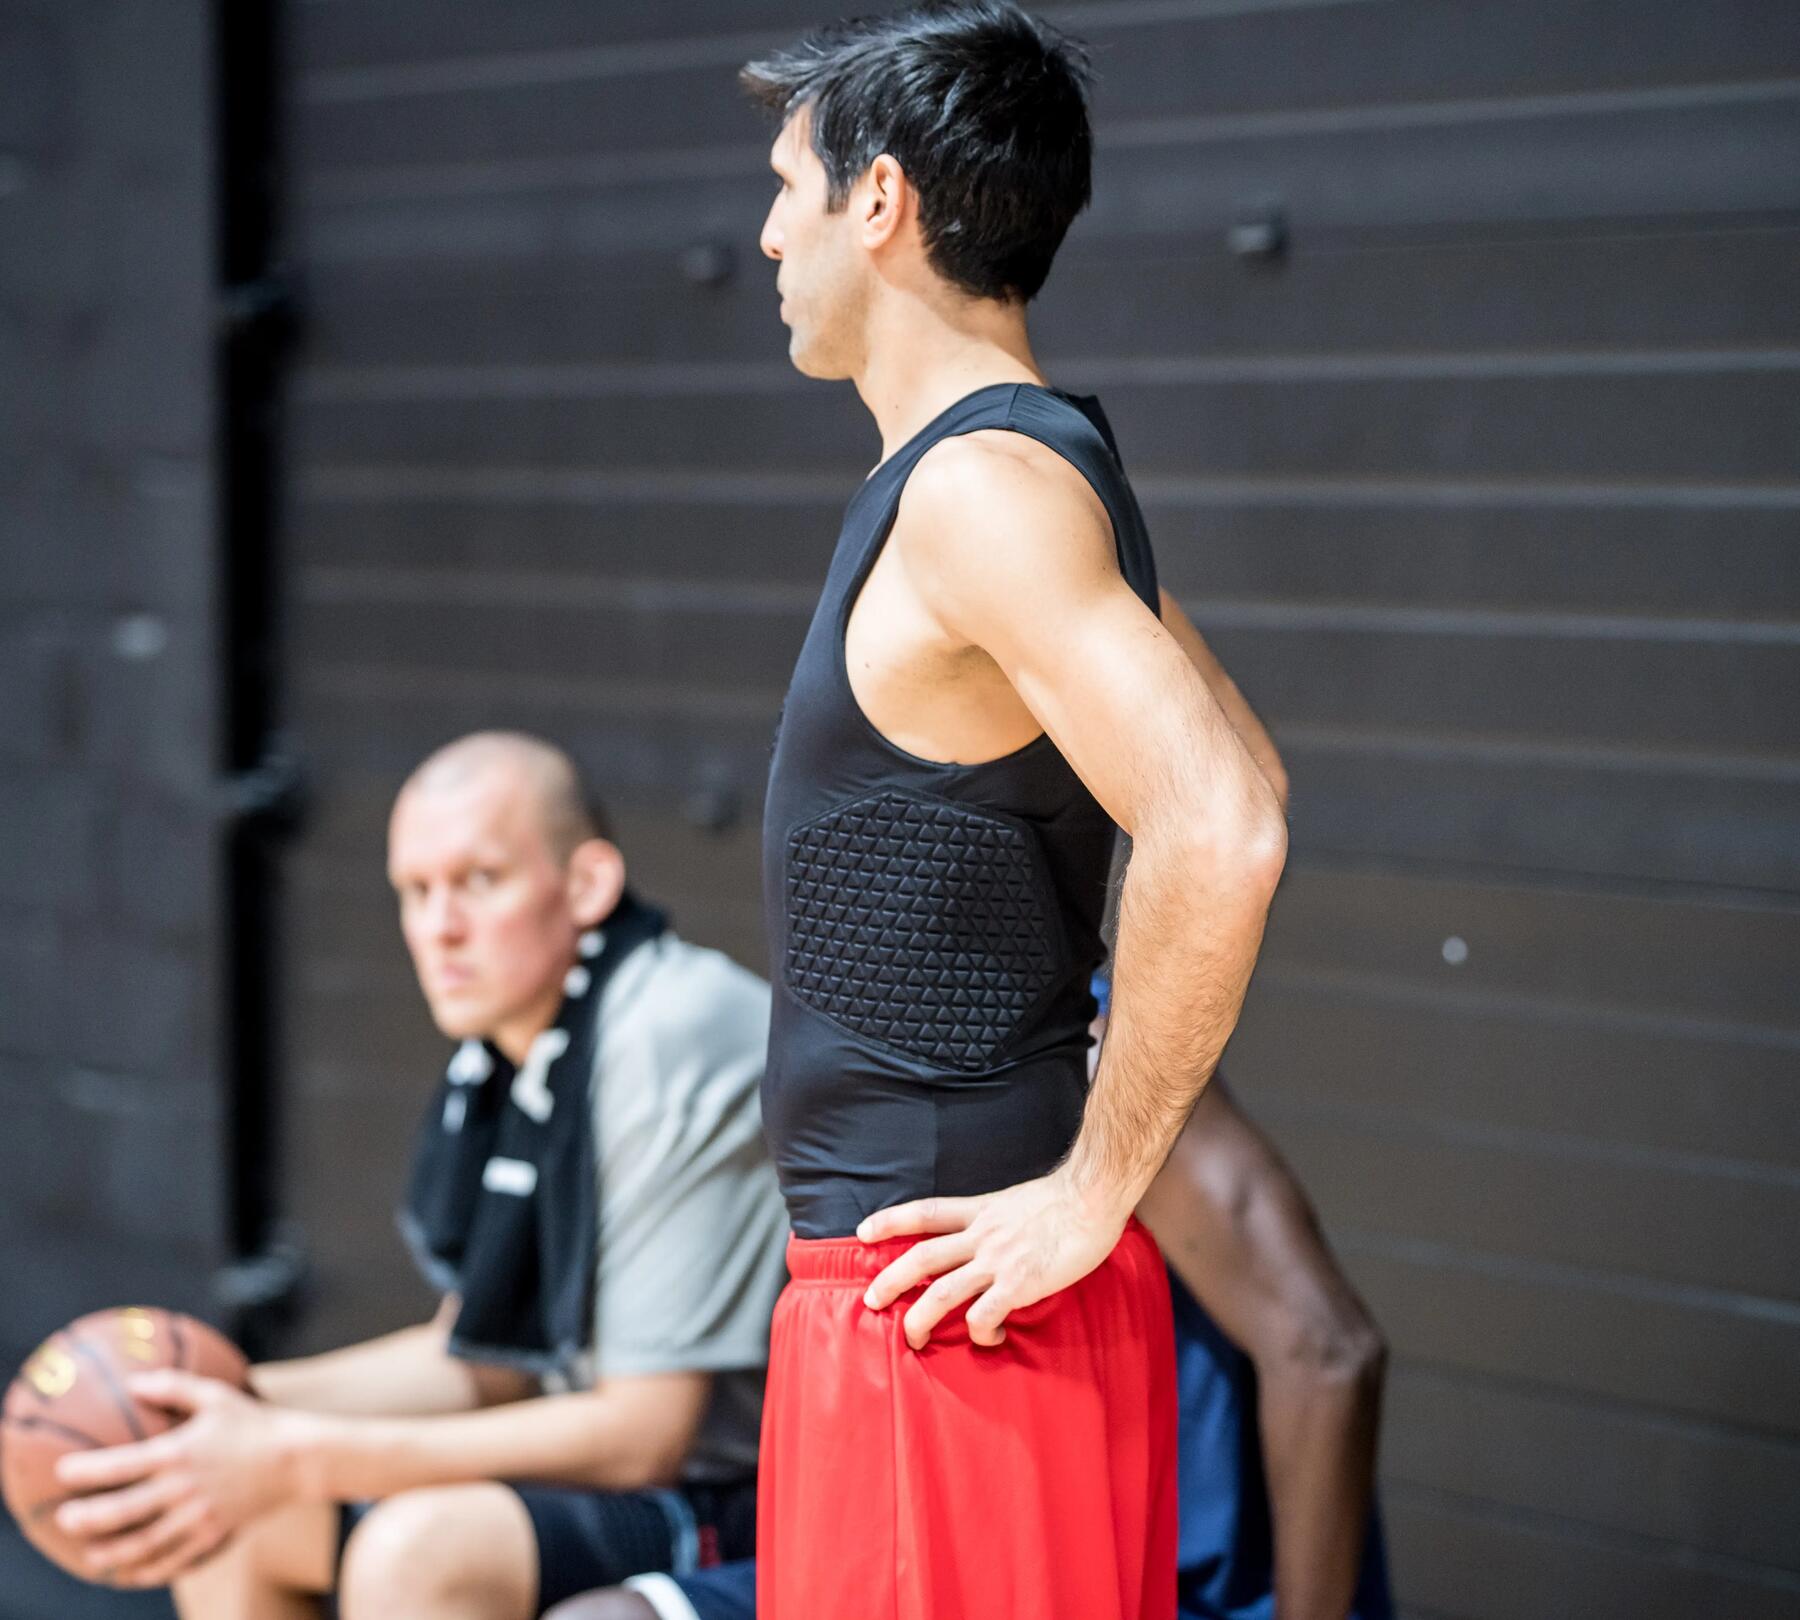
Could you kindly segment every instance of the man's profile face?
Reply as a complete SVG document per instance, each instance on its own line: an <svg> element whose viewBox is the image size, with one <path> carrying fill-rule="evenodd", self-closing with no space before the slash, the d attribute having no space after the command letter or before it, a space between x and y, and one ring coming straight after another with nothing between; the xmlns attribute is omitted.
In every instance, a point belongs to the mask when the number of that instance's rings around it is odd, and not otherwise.
<svg viewBox="0 0 1800 1620"><path fill-rule="evenodd" d="M829 212L826 169L811 145L811 113L804 106L786 121L771 150L770 164L780 183L759 239L762 251L781 266L777 276L781 318L790 329L790 359L806 375L833 380L853 373L858 320L865 302L864 278L868 271L856 248L854 195L849 208Z"/></svg>
<svg viewBox="0 0 1800 1620"><path fill-rule="evenodd" d="M388 874L399 901L402 931L433 1019L446 1037L490 1038L518 1022L549 1024L562 997L562 979L573 961L582 925L575 915L567 866L554 857L530 791L516 772L498 769L474 774L450 785L411 785L397 800L390 820Z"/></svg>

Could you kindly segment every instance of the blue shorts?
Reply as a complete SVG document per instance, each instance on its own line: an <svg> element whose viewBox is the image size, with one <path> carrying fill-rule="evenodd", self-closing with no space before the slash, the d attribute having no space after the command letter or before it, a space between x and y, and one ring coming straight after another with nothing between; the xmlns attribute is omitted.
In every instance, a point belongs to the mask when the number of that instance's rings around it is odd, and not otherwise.
<svg viewBox="0 0 1800 1620"><path fill-rule="evenodd" d="M511 1486L526 1508L537 1544L540 1612L574 1595L618 1584L647 1571L694 1572L698 1564L723 1558L745 1560L743 1567L751 1571L748 1609L705 1609L704 1617L754 1613L755 1482L731 1486L702 1486L636 1491L607 1491L528 1485ZM339 1554L359 1522L376 1504L356 1503L343 1508Z"/></svg>
<svg viewBox="0 0 1800 1620"><path fill-rule="evenodd" d="M661 1620L755 1620L755 1560L748 1559L680 1576L647 1574L627 1581L625 1585L649 1602Z"/></svg>

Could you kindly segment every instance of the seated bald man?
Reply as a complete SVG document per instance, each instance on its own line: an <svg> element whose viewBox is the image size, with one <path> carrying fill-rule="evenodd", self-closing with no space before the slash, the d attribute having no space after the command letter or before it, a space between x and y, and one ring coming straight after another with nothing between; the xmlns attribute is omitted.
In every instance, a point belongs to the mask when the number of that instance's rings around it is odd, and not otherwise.
<svg viewBox="0 0 1800 1620"><path fill-rule="evenodd" d="M389 826L388 864L406 942L434 1021L458 1045L422 1124L402 1228L444 1303L431 1322L328 1354L253 1369L254 1398L185 1374L150 1376L136 1392L189 1417L166 1437L69 1459L66 1485L96 1493L63 1509L64 1526L89 1538L94 1567L122 1585L172 1584L183 1620L281 1620L317 1613L333 1591L344 1620L527 1620L570 1594L653 1570L685 1571L753 1550L756 1451L771 1309L784 1278L785 1210L763 1145L757 1099L769 1025L767 985L719 953L681 941L626 886L624 860L593 814L569 759L545 742L489 732L454 742L423 763L400 791Z"/></svg>

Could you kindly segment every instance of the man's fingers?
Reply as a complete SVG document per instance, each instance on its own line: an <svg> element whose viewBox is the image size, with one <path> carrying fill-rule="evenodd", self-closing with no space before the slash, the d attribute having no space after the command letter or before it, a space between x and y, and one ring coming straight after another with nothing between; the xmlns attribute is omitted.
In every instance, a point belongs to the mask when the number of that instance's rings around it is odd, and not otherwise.
<svg viewBox="0 0 1800 1620"><path fill-rule="evenodd" d="M152 1572L171 1556L212 1531L209 1506L202 1500L189 1498L125 1534L98 1539L85 1552L86 1561L94 1570L107 1572L108 1578L120 1583L139 1584L139 1578Z"/></svg>
<svg viewBox="0 0 1800 1620"><path fill-rule="evenodd" d="M866 1217L858 1226L856 1236L866 1243L897 1237L926 1234L943 1234L962 1230L969 1224L984 1202L983 1198L931 1198L893 1206Z"/></svg>
<svg viewBox="0 0 1800 1620"><path fill-rule="evenodd" d="M139 1525L170 1507L186 1494L185 1483L167 1475L157 1475L132 1485L71 1501L59 1508L55 1516L57 1527L67 1534L85 1538L115 1537L120 1532Z"/></svg>
<svg viewBox="0 0 1800 1620"><path fill-rule="evenodd" d="M58 1482L75 1490L88 1491L130 1484L147 1476L172 1458L173 1452L168 1436L160 1436L152 1440L101 1449L69 1452L57 1461L55 1471Z"/></svg>
<svg viewBox="0 0 1800 1620"><path fill-rule="evenodd" d="M110 1578L118 1585L147 1589L165 1586L217 1553L227 1541L229 1533L208 1521L182 1538L161 1554L132 1568L115 1570Z"/></svg>
<svg viewBox="0 0 1800 1620"><path fill-rule="evenodd" d="M964 1231L917 1243L886 1267L871 1283L865 1295L865 1303L872 1309L883 1309L912 1289L934 1277L966 1262L974 1252L974 1240Z"/></svg>
<svg viewBox="0 0 1800 1620"><path fill-rule="evenodd" d="M127 1386L133 1397L153 1406L190 1414L215 1401L224 1386L219 1381L174 1369L159 1369L130 1376Z"/></svg>
<svg viewBox="0 0 1800 1620"><path fill-rule="evenodd" d="M907 1312L903 1320L904 1330L909 1344L914 1350L923 1349L935 1327L952 1309L991 1286L991 1274L969 1264L938 1278L920 1297Z"/></svg>
<svg viewBox="0 0 1800 1620"><path fill-rule="evenodd" d="M1011 1307L1004 1299L998 1288L991 1288L967 1311L965 1319L972 1343L986 1347L994 1347L1004 1342L1006 1335L1004 1323Z"/></svg>

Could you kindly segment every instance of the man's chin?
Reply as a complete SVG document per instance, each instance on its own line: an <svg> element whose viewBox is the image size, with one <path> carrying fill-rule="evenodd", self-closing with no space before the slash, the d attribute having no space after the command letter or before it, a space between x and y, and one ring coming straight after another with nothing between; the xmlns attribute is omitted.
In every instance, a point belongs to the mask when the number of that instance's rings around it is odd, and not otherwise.
<svg viewBox="0 0 1800 1620"><path fill-rule="evenodd" d="M816 380L836 381L845 379L850 373L841 366L833 363L830 357L804 342L797 332L790 336L789 352L791 364L803 375Z"/></svg>
<svg viewBox="0 0 1800 1620"><path fill-rule="evenodd" d="M451 1001L439 1001L429 1003L429 1010L434 1023L441 1034L451 1040L485 1039L492 1031L494 1021L483 1008Z"/></svg>

